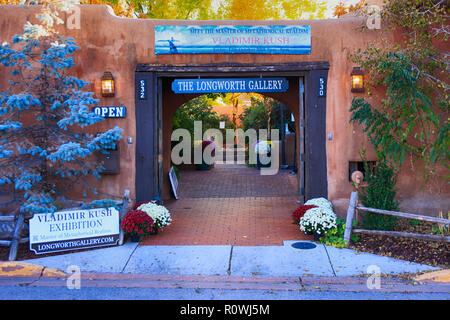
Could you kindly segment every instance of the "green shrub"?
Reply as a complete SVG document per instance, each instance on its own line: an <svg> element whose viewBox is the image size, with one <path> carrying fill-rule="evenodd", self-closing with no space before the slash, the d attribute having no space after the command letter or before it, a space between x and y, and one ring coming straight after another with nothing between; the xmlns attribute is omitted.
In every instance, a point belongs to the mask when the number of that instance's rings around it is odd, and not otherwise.
<svg viewBox="0 0 450 320"><path fill-rule="evenodd" d="M398 209L399 202L395 200L396 194L396 190L395 186L397 181L397 173L395 169L383 159L379 159L371 172L368 167L367 162L363 156L363 161L365 166L367 186L361 189L359 196L361 203L366 207L381 209L386 210L397 211ZM393 230L394 225L398 218L391 216L374 213L365 212L361 214L361 221L363 228L371 230Z"/></svg>
<svg viewBox="0 0 450 320"><path fill-rule="evenodd" d="M330 229L326 231L324 235L320 238L319 242L324 244L327 245L339 248L343 248L347 246L347 241L344 240L345 227L345 223L346 221L342 219L337 219L336 222L336 228ZM352 242L356 242L358 241L358 237L356 235L352 234L351 239Z"/></svg>

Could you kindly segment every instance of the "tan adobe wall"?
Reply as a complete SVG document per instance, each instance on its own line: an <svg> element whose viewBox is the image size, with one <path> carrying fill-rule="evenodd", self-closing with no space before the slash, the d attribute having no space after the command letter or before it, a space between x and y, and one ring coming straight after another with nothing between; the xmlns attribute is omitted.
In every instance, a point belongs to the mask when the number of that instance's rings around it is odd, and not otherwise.
<svg viewBox="0 0 450 320"><path fill-rule="evenodd" d="M101 99L99 105L123 105L127 107L127 119L108 119L98 126L98 130L119 126L124 129L124 138L119 145L121 160L120 175L108 176L101 180L99 189L107 194L122 195L125 189L130 189L133 198L135 185L135 143L127 144L126 137L136 137L134 105L134 71L138 63L187 65L193 64L236 63L252 64L257 63L310 62L329 61L330 67L327 84L327 132L333 135L333 140L327 140L328 196L337 206L339 213L345 212L347 203L352 187L348 179L348 161L359 161L359 151L361 147L367 148L369 161L374 158L374 153L370 151L370 146L360 129L349 124L350 115L348 111L354 94L350 92L350 75L353 65L347 58L348 52L365 47L366 43L379 37L379 30L369 30L362 32L356 30L365 20L360 18L300 21L191 21L169 20L143 20L120 18L112 15L112 10L106 6L81 6L81 25L79 29L70 30L65 26L61 27L60 33L75 38L77 44L81 49L75 53L76 66L72 70L74 75L91 83L89 90L94 92L96 97ZM156 24L169 25L233 24L248 25L310 25L312 32L312 52L308 55L226 54L181 54L156 56L154 52L154 28ZM35 21L36 7L24 9L19 6L0 6L0 42L11 41L12 35L23 33L23 26L27 20ZM414 202L405 202L403 207L410 207L411 211L417 211L425 207L431 208L438 206L436 195L419 189L410 170L405 167L398 182L399 194L400 199L414 199ZM111 71L116 79L116 96L112 98L100 98L100 78L104 71ZM0 91L7 87L7 77L4 69L0 66Z"/></svg>

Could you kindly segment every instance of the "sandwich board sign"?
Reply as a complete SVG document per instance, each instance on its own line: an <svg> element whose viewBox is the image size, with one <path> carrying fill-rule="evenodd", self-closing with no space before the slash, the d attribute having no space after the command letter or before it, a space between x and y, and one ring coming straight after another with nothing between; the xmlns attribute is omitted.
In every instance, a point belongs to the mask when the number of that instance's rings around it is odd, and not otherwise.
<svg viewBox="0 0 450 320"><path fill-rule="evenodd" d="M35 213L29 223L29 236L30 250L40 254L88 248L115 245L118 243L120 230L119 221L119 211L112 207L110 208L100 208L84 210L70 210L51 213Z"/></svg>
<svg viewBox="0 0 450 320"><path fill-rule="evenodd" d="M178 182L175 171L173 166L172 166L169 172L169 176L173 193L174 193L175 199L178 199L177 188L178 190Z"/></svg>

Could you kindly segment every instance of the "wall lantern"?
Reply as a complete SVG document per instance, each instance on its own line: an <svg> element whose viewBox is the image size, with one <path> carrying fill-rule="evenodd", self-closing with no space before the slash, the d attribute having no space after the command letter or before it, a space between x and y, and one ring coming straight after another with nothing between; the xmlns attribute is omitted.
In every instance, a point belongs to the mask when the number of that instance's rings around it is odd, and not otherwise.
<svg viewBox="0 0 450 320"><path fill-rule="evenodd" d="M351 73L351 83L352 87L351 88L351 92L358 92L360 93L365 91L364 86L364 71L359 68L361 67L354 67Z"/></svg>
<svg viewBox="0 0 450 320"><path fill-rule="evenodd" d="M115 94L115 89L114 78L111 72L105 71L101 79L101 92L103 97L113 97Z"/></svg>

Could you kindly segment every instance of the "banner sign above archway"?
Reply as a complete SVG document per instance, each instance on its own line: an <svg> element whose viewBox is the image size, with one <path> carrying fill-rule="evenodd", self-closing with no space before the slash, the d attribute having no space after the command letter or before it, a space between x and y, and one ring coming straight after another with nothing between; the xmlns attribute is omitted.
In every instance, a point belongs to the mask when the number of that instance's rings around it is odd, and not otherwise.
<svg viewBox="0 0 450 320"><path fill-rule="evenodd" d="M285 92L289 87L289 81L285 78L221 78L217 79L175 79L172 83L172 89L176 94L195 93L216 93L239 92Z"/></svg>
<svg viewBox="0 0 450 320"><path fill-rule="evenodd" d="M212 53L225 53L229 54L242 53L283 54L311 54L311 28L307 25L302 26L294 25L235 26L231 25L161 25L155 27L155 54L189 54Z"/></svg>

